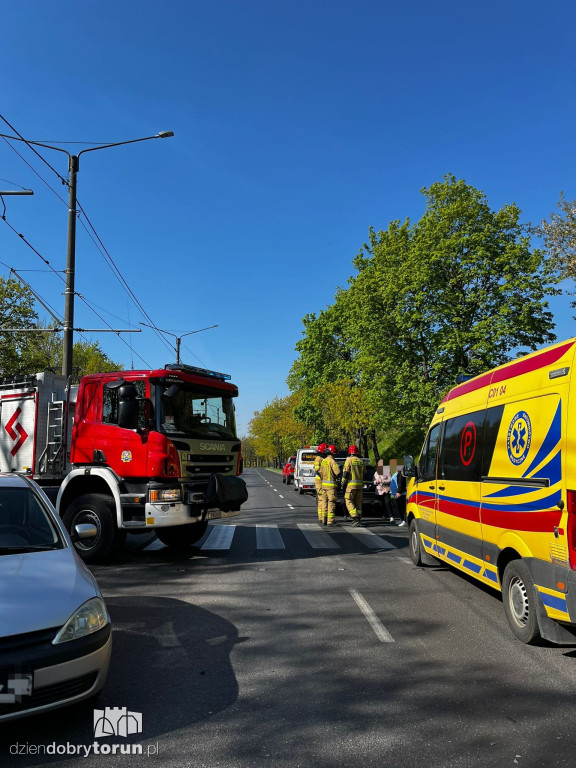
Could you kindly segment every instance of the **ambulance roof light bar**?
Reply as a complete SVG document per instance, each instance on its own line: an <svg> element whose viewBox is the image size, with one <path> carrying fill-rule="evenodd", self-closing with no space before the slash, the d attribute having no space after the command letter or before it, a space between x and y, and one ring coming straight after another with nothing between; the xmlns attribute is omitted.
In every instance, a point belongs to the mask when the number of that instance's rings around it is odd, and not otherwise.
<svg viewBox="0 0 576 768"><path fill-rule="evenodd" d="M184 364L166 364L164 369L174 371L180 371L187 373L215 378L223 381L230 380L231 376L227 374L197 367Z"/></svg>

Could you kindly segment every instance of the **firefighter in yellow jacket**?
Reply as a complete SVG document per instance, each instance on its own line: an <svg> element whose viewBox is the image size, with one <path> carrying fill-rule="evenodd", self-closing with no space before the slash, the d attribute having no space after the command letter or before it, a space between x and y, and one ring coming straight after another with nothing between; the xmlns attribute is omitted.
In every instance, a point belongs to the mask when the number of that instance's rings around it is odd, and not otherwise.
<svg viewBox="0 0 576 768"><path fill-rule="evenodd" d="M322 524L332 527L335 523L335 514L337 494L338 480L340 473L340 468L334 459L334 455L338 452L336 446L330 445L326 450L326 454L320 464L319 476L321 480L322 488L321 505L322 513Z"/></svg>
<svg viewBox="0 0 576 768"><path fill-rule="evenodd" d="M317 454L314 461L315 481L315 486L317 498L317 507L319 522L322 525L324 518L322 508L322 481L319 473L320 471L320 466L326 452L327 446L325 443L320 443L317 448Z"/></svg>
<svg viewBox="0 0 576 768"><path fill-rule="evenodd" d="M354 444L348 448L348 456L344 465L343 472L343 483L345 486L345 502L349 515L352 519L352 526L358 526L361 524L363 487L363 482L365 471L365 467L364 463L358 454L358 449Z"/></svg>

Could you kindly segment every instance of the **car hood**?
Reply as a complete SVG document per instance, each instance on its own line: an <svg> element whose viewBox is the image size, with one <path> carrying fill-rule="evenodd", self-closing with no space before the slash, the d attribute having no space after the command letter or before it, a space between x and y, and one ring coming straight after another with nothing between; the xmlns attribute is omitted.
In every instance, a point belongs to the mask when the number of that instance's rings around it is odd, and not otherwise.
<svg viewBox="0 0 576 768"><path fill-rule="evenodd" d="M81 605L92 597L100 594L95 579L76 555L72 548L39 552L21 553L0 556L0 636L7 636L62 626Z"/></svg>

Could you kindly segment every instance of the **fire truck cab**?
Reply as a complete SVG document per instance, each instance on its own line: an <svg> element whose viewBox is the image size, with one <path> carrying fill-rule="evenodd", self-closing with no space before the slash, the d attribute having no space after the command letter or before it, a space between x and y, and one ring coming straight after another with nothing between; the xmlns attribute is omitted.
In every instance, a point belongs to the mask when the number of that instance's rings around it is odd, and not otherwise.
<svg viewBox="0 0 576 768"><path fill-rule="evenodd" d="M77 524L93 525L93 537L75 539L76 550L87 563L110 559L122 545L127 531L139 532L154 529L161 542L180 549L189 547L204 535L209 520L238 515L247 495L245 483L238 475L242 472L241 446L235 430L234 399L239 392L226 374L184 365L167 365L164 369L94 374L83 377L78 385L71 385L61 376L49 373L0 380L0 470L26 473L46 489L57 493L56 507L73 538Z"/></svg>

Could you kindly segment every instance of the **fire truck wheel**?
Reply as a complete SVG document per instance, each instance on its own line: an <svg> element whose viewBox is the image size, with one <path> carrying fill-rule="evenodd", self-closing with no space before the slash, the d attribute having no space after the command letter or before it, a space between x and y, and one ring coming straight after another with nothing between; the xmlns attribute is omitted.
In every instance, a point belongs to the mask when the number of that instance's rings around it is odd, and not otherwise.
<svg viewBox="0 0 576 768"><path fill-rule="evenodd" d="M81 558L88 563L106 562L114 558L124 543L126 535L125 531L117 529L115 519L115 508L112 498L104 494L96 493L81 495L69 505L63 515L63 521L65 526L70 533L74 532L74 527L79 524L93 524L97 530L97 534L94 538L80 539L74 542L75 549Z"/></svg>
<svg viewBox="0 0 576 768"><path fill-rule="evenodd" d="M522 560L514 560L505 567L502 585L502 595L505 612L513 634L521 641L528 644L532 643L540 638L537 616L537 599L535 586L527 566Z"/></svg>
<svg viewBox="0 0 576 768"><path fill-rule="evenodd" d="M187 549L198 541L205 533L209 523L206 521L196 523L155 529L155 533L162 543L174 549L182 551Z"/></svg>

